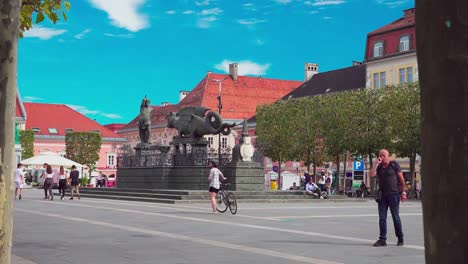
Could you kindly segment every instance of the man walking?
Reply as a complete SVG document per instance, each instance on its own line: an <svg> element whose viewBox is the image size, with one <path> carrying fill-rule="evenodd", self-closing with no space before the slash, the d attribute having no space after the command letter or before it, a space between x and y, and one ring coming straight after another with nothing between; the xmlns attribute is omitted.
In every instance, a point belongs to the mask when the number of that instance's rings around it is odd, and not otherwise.
<svg viewBox="0 0 468 264"><path fill-rule="evenodd" d="M22 197L22 193L24 181L24 177L23 173L22 168L23 165L20 163L17 164L17 168L15 171L14 176L15 194L15 199L17 199L18 195L18 189L19 191L19 198L21 201Z"/></svg>
<svg viewBox="0 0 468 264"><path fill-rule="evenodd" d="M406 201L405 185L404 182L403 174L398 163L390 160L389 153L385 148L379 151L379 157L376 163L369 173L371 177L378 176L379 192L377 202L378 202L380 235L378 240L373 244L376 247L386 246L387 232L387 213L389 207L390 209L394 225L396 235L398 239L397 246L403 246L404 244L401 220L399 214L399 208L400 200Z"/></svg>
<svg viewBox="0 0 468 264"><path fill-rule="evenodd" d="M73 170L70 173L71 188L71 195L70 200L73 200L73 195L75 190L76 190L78 197L78 199L80 199L79 188L79 183L80 185L79 178L79 171L77 170L75 165L72 165L71 169Z"/></svg>

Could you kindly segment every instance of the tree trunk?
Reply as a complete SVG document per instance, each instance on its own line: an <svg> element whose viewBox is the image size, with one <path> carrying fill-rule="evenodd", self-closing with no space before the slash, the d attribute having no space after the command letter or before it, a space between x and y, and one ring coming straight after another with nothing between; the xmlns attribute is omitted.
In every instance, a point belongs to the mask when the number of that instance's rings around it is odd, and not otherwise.
<svg viewBox="0 0 468 264"><path fill-rule="evenodd" d="M336 162L337 166L336 173L336 194L339 194L340 190L340 165L339 167L340 161L339 154L337 154L336 157Z"/></svg>
<svg viewBox="0 0 468 264"><path fill-rule="evenodd" d="M310 151L311 147L309 145L307 148L307 173L310 173Z"/></svg>
<svg viewBox="0 0 468 264"><path fill-rule="evenodd" d="M375 194L377 187L377 177L370 177L370 191L372 194L373 195ZM368 152L369 158L369 173L372 168L373 166L373 157L372 152L369 148Z"/></svg>
<svg viewBox="0 0 468 264"><path fill-rule="evenodd" d="M468 0L443 1L416 0L416 25L419 77L421 88L421 108L423 117L422 128L422 175L424 186L422 198L423 202L426 264L451 263L467 263L468 257L467 247L468 243L468 211L465 207L468 203L468 179L467 175L468 167L468 149L467 145L468 117L468 107L466 103L468 96Z"/></svg>
<svg viewBox="0 0 468 264"><path fill-rule="evenodd" d="M345 152L343 162L344 163L343 170L343 176L344 174L343 179L343 189L346 195L346 170L347 160L347 156Z"/></svg>
<svg viewBox="0 0 468 264"><path fill-rule="evenodd" d="M413 186L415 185L415 166L416 154L413 150L410 157L410 177L409 181L412 187Z"/></svg>
<svg viewBox="0 0 468 264"><path fill-rule="evenodd" d="M20 0L0 0L0 12L2 19L2 23L0 23L0 128L0 227L0 264L5 264L10 263L12 236L12 226L13 190L14 154L14 145L15 139L14 135L15 119L15 109L17 82L17 56L20 4Z"/></svg>
<svg viewBox="0 0 468 264"><path fill-rule="evenodd" d="M280 186L281 180L281 165L282 161L281 157L278 161L278 171L277 186L278 190L281 190Z"/></svg>

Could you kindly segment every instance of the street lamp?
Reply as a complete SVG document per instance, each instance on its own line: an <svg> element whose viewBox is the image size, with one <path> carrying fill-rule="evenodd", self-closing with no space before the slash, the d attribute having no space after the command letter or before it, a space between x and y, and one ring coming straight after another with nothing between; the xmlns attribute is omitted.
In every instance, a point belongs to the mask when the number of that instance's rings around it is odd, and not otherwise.
<svg viewBox="0 0 468 264"><path fill-rule="evenodd" d="M225 79L210 79L211 81L219 83L218 84L218 94L217 98L218 102L218 112L221 117L222 105L222 82L227 79L229 78L227 77L223 78ZM220 133L218 135L218 166L221 162L221 130Z"/></svg>

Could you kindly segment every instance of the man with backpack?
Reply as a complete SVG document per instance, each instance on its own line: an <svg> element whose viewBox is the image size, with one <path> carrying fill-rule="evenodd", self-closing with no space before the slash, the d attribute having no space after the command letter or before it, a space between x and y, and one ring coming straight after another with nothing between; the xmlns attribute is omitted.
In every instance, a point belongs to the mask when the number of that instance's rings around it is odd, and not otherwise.
<svg viewBox="0 0 468 264"><path fill-rule="evenodd" d="M385 148L379 151L379 157L376 163L369 173L371 177L378 176L379 191L376 200L378 202L380 235L378 240L373 244L376 247L386 246L387 224L387 213L389 207L390 209L394 225L396 235L398 239L397 246L403 246L404 244L401 220L400 221L399 210L400 201L406 201L405 183L404 181L403 174L398 163L390 160L389 153Z"/></svg>

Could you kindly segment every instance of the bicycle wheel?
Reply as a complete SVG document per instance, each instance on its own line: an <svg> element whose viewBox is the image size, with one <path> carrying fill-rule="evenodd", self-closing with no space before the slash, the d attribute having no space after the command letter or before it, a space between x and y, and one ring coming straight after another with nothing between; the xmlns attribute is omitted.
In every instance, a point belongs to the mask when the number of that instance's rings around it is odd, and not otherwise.
<svg viewBox="0 0 468 264"><path fill-rule="evenodd" d="M222 213L226 212L227 208L227 204L225 194L222 192L218 192L216 196L217 208L216 208L218 212Z"/></svg>
<svg viewBox="0 0 468 264"><path fill-rule="evenodd" d="M233 193L231 192L229 192L227 196L227 200L229 205L230 212L234 215L237 213L237 202L235 197Z"/></svg>

